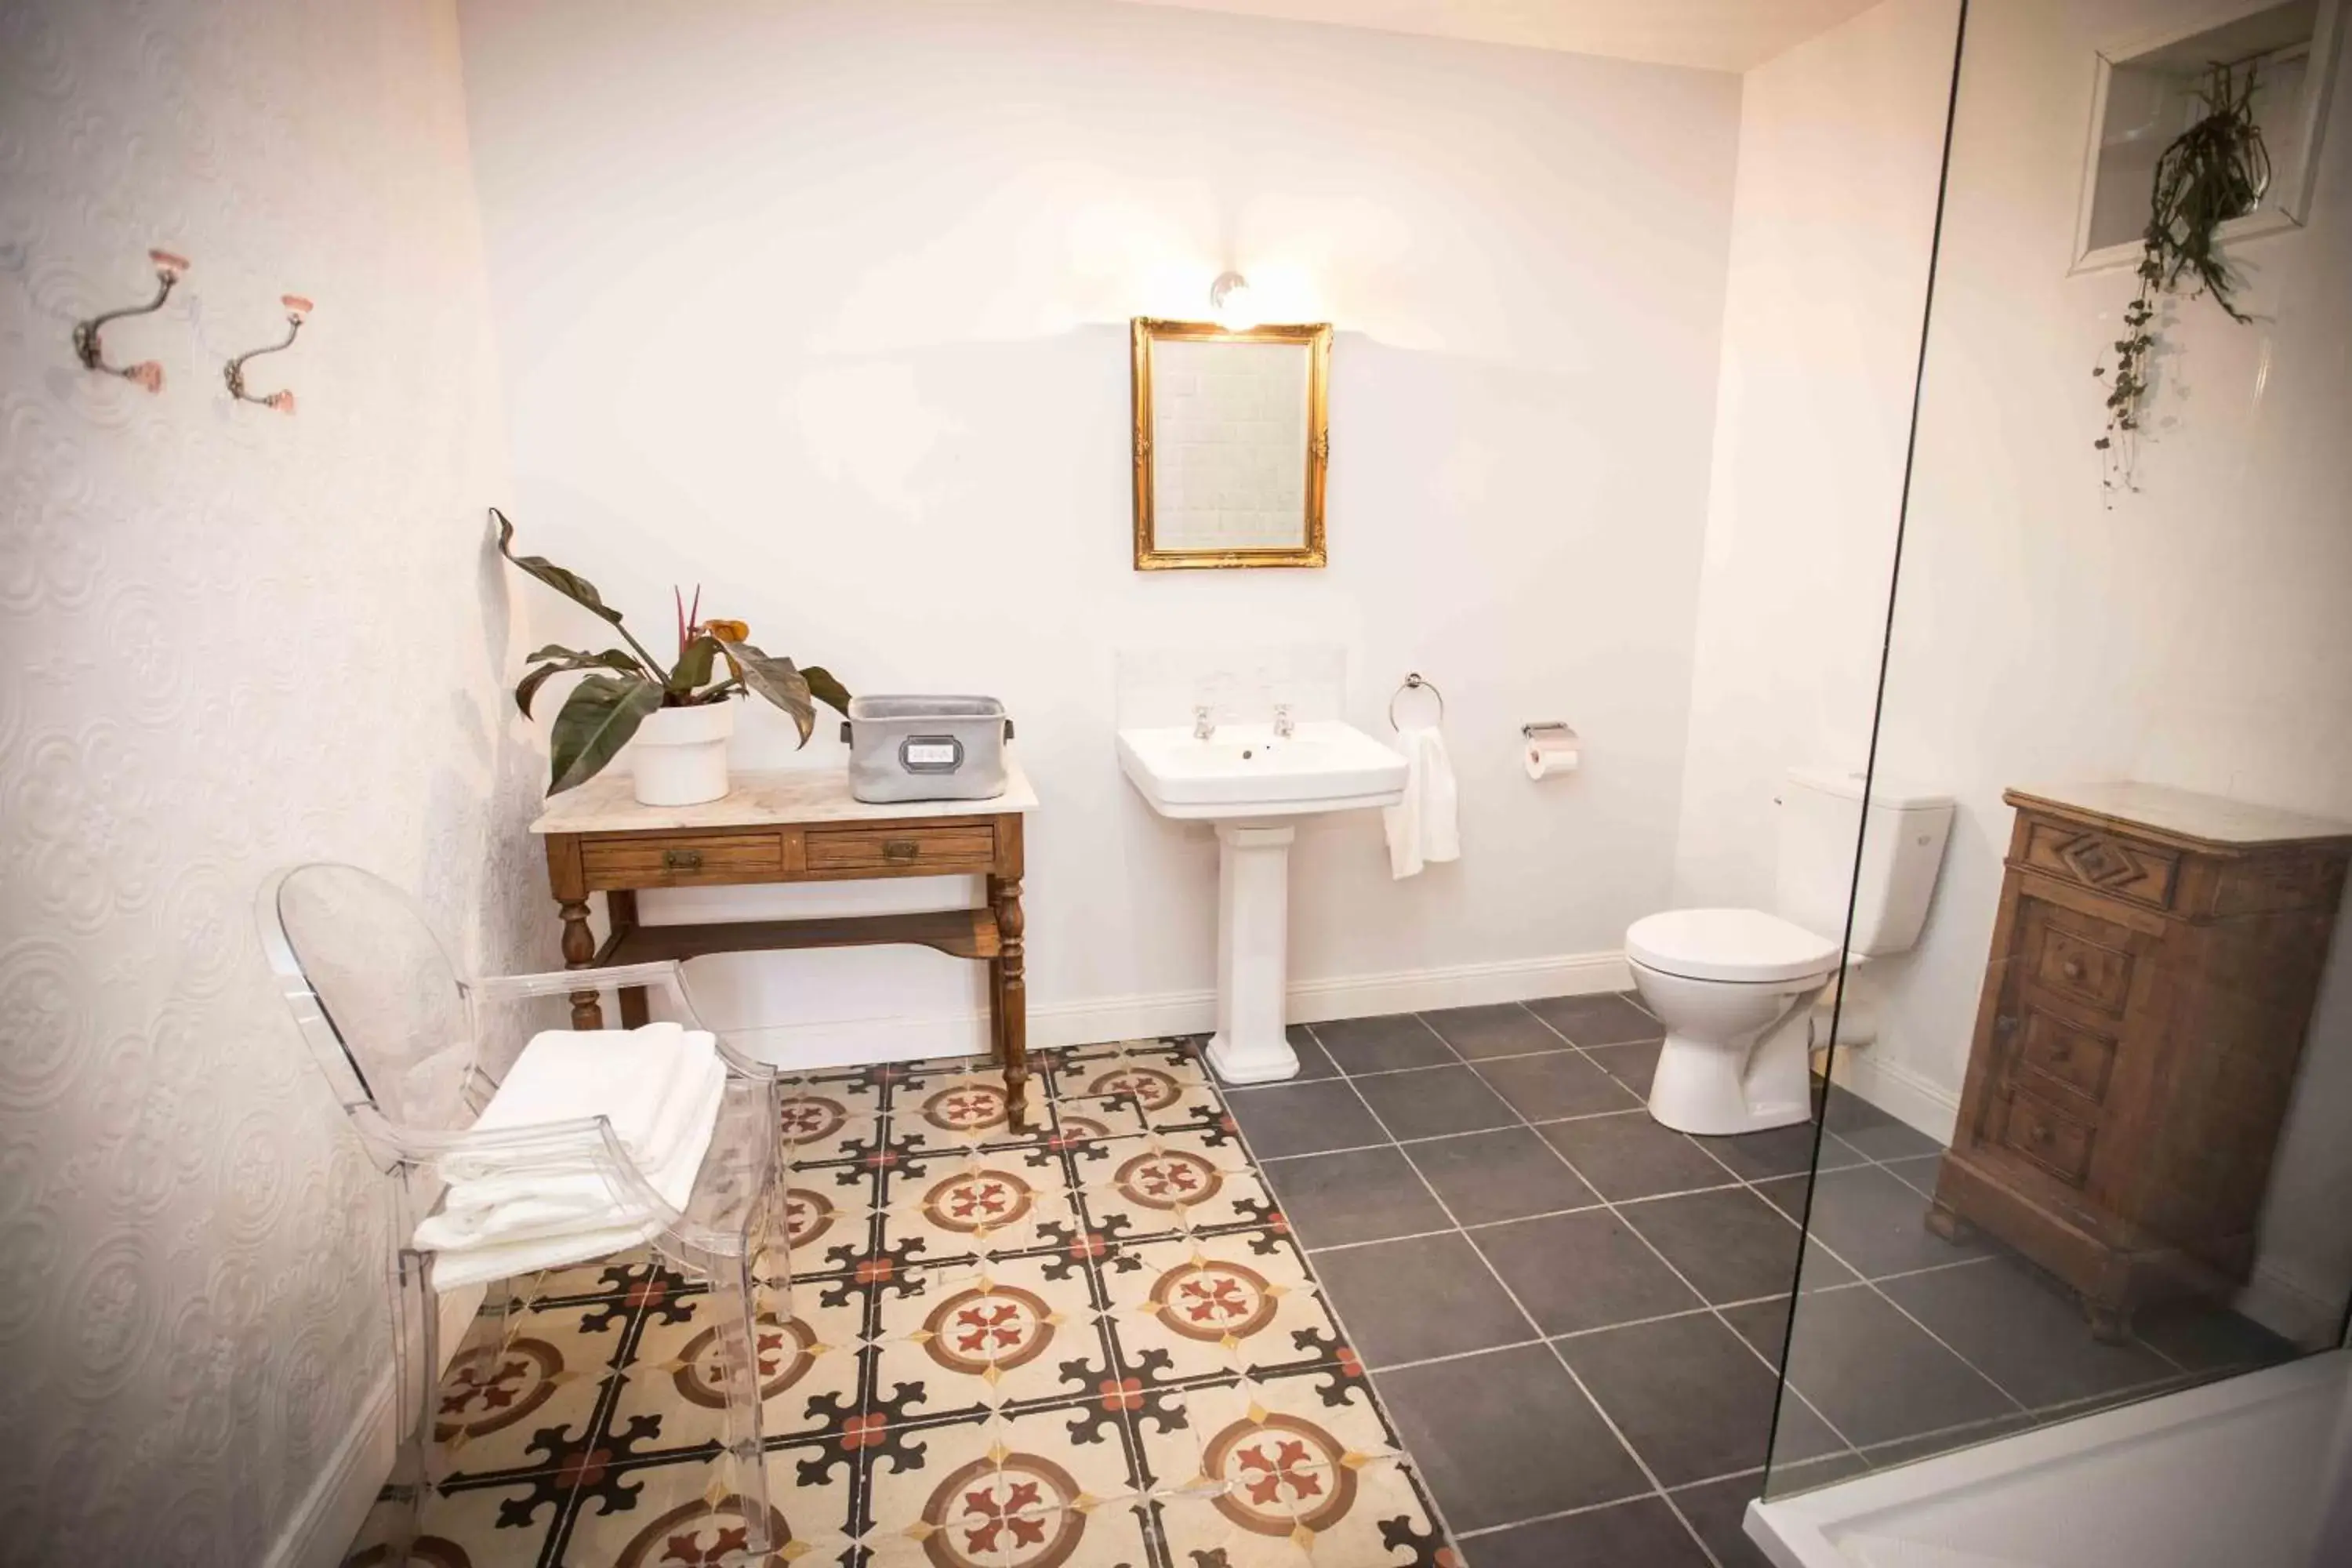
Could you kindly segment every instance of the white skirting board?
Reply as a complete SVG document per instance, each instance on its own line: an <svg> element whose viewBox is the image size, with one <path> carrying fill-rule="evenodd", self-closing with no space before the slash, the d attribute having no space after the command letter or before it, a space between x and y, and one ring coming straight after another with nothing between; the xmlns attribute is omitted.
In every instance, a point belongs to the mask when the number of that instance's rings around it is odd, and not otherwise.
<svg viewBox="0 0 2352 1568"><path fill-rule="evenodd" d="M1832 1056L1832 1079L1856 1096L1948 1148L1957 1128L1958 1095L1916 1072L1888 1060L1874 1043L1857 1047L1839 1046Z"/></svg>
<svg viewBox="0 0 2352 1568"><path fill-rule="evenodd" d="M390 1473L397 1439L392 1369L387 1367L265 1558L266 1568L334 1568L342 1562ZM443 1295L439 1300L440 1346L445 1371L485 1300L486 1287L477 1284Z"/></svg>
<svg viewBox="0 0 2352 1568"><path fill-rule="evenodd" d="M1372 974L1294 981L1287 990L1289 1021L1301 1023L1627 989L1632 980L1621 952L1559 955ZM879 1017L728 1029L729 1040L756 1057L783 1066L804 1068L980 1054L989 1048L986 1015L974 1011L922 1017ZM1032 1001L1028 1010L1028 1043L1039 1048L1209 1032L1214 1026L1214 992L1202 990L1055 1003Z"/></svg>

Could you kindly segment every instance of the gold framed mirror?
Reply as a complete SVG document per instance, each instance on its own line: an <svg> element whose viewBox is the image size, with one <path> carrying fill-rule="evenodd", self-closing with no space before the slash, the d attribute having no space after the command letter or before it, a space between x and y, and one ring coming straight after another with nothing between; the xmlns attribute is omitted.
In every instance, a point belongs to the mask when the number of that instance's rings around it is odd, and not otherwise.
<svg viewBox="0 0 2352 1568"><path fill-rule="evenodd" d="M1134 468L1134 563L1137 570L1325 566L1325 514L1328 446L1327 400L1331 325L1272 325L1233 331L1213 324L1137 318L1131 325Z"/></svg>

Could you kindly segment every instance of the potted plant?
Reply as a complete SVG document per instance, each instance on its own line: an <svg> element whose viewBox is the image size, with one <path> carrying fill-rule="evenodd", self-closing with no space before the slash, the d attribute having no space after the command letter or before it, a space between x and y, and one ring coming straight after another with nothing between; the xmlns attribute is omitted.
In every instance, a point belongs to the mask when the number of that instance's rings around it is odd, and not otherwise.
<svg viewBox="0 0 2352 1568"><path fill-rule="evenodd" d="M2094 443L2105 461L2104 485L2108 492L2134 489L2136 449L2155 343L2156 297L2175 291L2185 272L2196 277L2191 297L2207 292L2231 320L2243 324L2251 319L2231 300L2237 282L2217 247L2221 226L2257 208L2273 174L2263 135L2254 115L2255 61L2240 68L2215 63L2198 94L2205 111L2162 151L2155 169L2150 213L2136 272L2138 291L2123 314L2124 335L2111 344L2116 359L2112 380L2102 364L2093 374L2105 381L2106 429Z"/></svg>
<svg viewBox="0 0 2352 1568"><path fill-rule="evenodd" d="M814 730L815 700L845 714L850 694L822 667L800 668L750 644L744 622L698 618L699 589L690 611L677 593L677 656L667 668L636 640L591 582L539 556L517 556L512 551L513 524L494 507L499 552L513 565L610 624L628 646L594 652L550 644L528 657L531 668L515 688L515 700L527 717L539 689L559 672L587 671L560 710L552 729L549 795L558 794L594 777L632 737L638 742L634 781L635 799L647 805L690 805L720 798L728 792L726 750L734 727L732 699L749 691L791 714L804 746Z"/></svg>

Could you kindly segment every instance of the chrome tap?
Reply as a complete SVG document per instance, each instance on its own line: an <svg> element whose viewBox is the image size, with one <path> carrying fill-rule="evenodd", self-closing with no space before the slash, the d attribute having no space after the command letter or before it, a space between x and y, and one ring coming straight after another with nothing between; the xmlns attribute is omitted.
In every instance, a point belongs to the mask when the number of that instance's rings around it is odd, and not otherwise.
<svg viewBox="0 0 2352 1568"><path fill-rule="evenodd" d="M1213 737L1215 727L1211 706L1205 704L1195 706L1194 716L1193 737L1197 740L1207 741Z"/></svg>
<svg viewBox="0 0 2352 1568"><path fill-rule="evenodd" d="M1289 738L1294 735L1296 727L1289 704L1282 703L1275 706L1272 733L1278 738Z"/></svg>

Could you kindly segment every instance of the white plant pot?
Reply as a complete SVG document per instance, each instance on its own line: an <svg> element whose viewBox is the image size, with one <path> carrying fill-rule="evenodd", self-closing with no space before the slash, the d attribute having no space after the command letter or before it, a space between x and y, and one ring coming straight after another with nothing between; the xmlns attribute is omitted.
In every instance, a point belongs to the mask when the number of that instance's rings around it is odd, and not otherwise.
<svg viewBox="0 0 2352 1568"><path fill-rule="evenodd" d="M735 703L732 700L688 707L657 709L645 719L633 738L634 794L638 803L654 805L687 805L718 800L729 793L728 750L735 721Z"/></svg>

